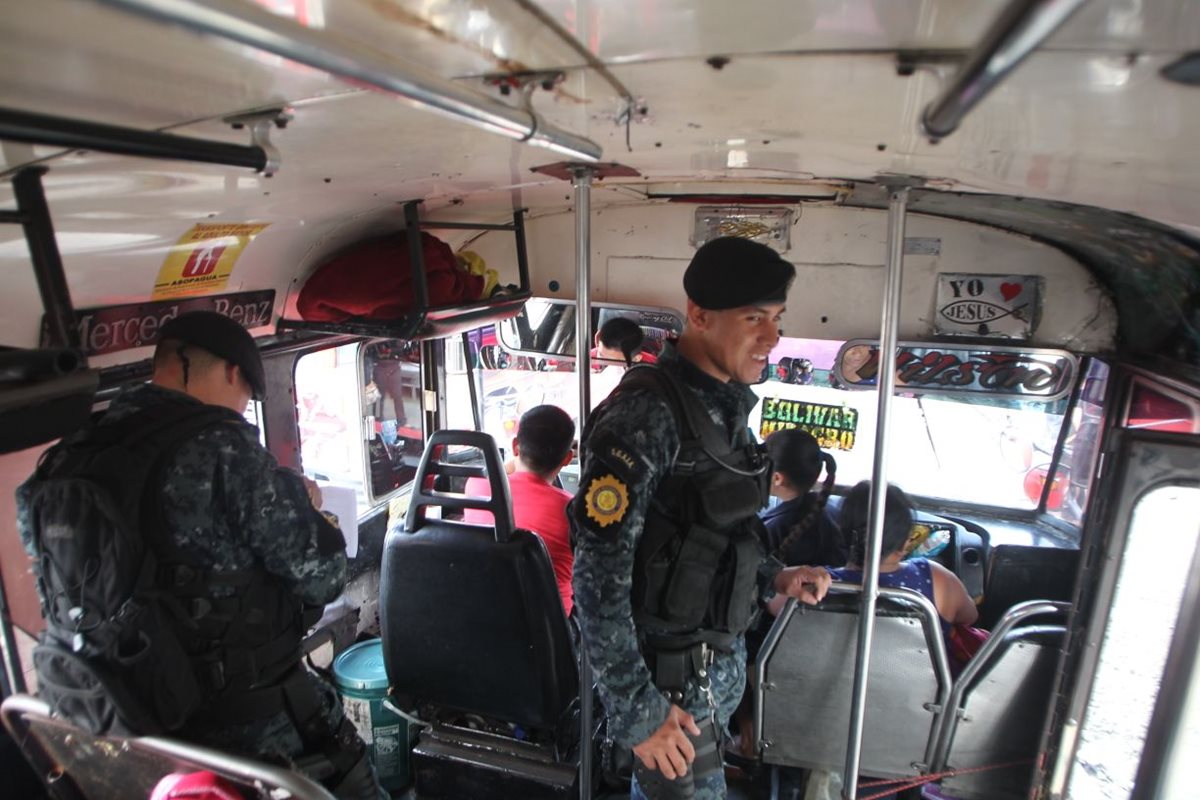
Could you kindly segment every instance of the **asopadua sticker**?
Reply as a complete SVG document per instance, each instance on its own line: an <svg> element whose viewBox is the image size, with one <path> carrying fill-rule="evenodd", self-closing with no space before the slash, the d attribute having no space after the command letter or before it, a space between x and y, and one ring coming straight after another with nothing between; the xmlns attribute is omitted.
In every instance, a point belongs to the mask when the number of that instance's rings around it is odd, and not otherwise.
<svg viewBox="0 0 1200 800"><path fill-rule="evenodd" d="M186 232L171 249L160 270L153 289L152 299L162 299L218 292L225 287L236 263L244 249L268 224L246 223L198 223Z"/></svg>

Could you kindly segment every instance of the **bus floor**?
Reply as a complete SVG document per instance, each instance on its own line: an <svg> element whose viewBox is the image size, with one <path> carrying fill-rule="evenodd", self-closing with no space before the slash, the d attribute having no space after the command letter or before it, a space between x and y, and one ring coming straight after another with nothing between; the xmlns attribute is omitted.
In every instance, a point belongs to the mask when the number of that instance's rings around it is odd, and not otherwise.
<svg viewBox="0 0 1200 800"><path fill-rule="evenodd" d="M761 800L769 796L769 787L758 787L752 779L740 770L727 766L726 775L728 790L727 800ZM629 796L628 787L623 791L612 789L603 789L596 792L593 796L593 800L627 800ZM394 800L420 800L413 787L391 795ZM791 800L791 795L780 793L780 800ZM463 798L460 800L476 800L473 798ZM798 794L797 798L803 796Z"/></svg>

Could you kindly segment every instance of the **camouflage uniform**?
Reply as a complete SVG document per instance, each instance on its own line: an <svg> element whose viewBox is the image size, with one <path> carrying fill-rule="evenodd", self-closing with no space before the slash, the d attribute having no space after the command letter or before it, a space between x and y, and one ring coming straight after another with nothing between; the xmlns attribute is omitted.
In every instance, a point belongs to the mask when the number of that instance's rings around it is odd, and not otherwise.
<svg viewBox="0 0 1200 800"><path fill-rule="evenodd" d="M167 530L162 532L195 563L210 565L214 574L250 569L256 564L280 579L285 588L307 606L321 606L339 596L345 583L347 565L342 534L313 508L301 477L278 466L274 458L260 445L255 427L233 422L214 424L177 448L162 472L157 488ZM287 713L281 711L266 718L238 725L223 725L218 722L189 726L176 735L219 749L288 764L305 751L300 732ZM150 383L126 390L115 398L99 425L113 423L145 409L167 403L201 404L197 399ZM343 719L341 704L333 687L313 674L307 674L317 692L330 737L337 735ZM214 596L231 596L239 590L231 586L213 586L206 590Z"/></svg>
<svg viewBox="0 0 1200 800"><path fill-rule="evenodd" d="M578 618L613 734L619 744L629 748L647 739L665 720L671 703L654 684L638 645L638 631L633 619L631 592L634 557L649 505L662 480L669 472L681 442L678 427L668 402L650 390L624 390L595 410L583 446L583 468L579 491L570 508L575 540L574 588ZM728 432L749 436L747 416L759 399L747 386L736 382L723 383L699 370L668 345L657 366L672 373L682 385L695 392L714 421ZM718 652L709 671L718 725L723 731L743 693L746 680L745 640L739 635L729 652ZM707 698L693 681L687 687L681 707L699 720L711 714ZM725 797L724 775L719 773L696 783L696 797L701 799ZM760 581L767 586L782 565L767 559L760 570ZM596 490L606 488L618 501L596 503Z"/></svg>

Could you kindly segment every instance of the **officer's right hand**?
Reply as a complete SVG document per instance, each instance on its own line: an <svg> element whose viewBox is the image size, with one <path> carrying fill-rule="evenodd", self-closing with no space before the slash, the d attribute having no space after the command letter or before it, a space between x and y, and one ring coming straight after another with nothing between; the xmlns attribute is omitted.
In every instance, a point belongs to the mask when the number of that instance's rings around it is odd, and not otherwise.
<svg viewBox="0 0 1200 800"><path fill-rule="evenodd" d="M823 567L795 566L782 569L775 578L774 587L777 592L794 598L809 605L814 605L824 598L832 581L830 573Z"/></svg>
<svg viewBox="0 0 1200 800"><path fill-rule="evenodd" d="M647 768L659 770L667 780L674 780L687 772L688 766L695 758L695 749L687 735L688 731L696 737L701 733L692 716L677 705L671 705L667 718L661 726L644 741L633 747L633 752Z"/></svg>

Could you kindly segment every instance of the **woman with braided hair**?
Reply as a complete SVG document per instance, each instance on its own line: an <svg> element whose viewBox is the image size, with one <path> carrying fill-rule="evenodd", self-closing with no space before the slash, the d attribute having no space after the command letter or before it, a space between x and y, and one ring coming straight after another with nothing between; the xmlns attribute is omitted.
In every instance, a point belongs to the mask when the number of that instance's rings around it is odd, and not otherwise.
<svg viewBox="0 0 1200 800"><path fill-rule="evenodd" d="M838 526L826 508L826 503L835 483L836 463L832 456L822 451L812 435L800 429L778 430L767 438L766 446L772 462L771 495L780 501L777 505L760 513L766 537L763 543L767 552L785 565L821 565L840 566L846 563L849 552ZM746 635L749 675L754 676L753 666L760 648L786 598L780 594L766 605L769 613L763 613ZM752 756L752 695L747 691L735 714L743 756ZM814 491L823 469L826 477L818 490Z"/></svg>
<svg viewBox="0 0 1200 800"><path fill-rule="evenodd" d="M760 514L767 533L766 550L786 565L845 565L849 550L838 526L825 506L836 479L836 463L831 455L822 451L812 435L800 429L787 429L774 432L765 442L774 468L771 484L771 494L779 500L779 504ZM817 491L813 491L823 468L826 475L825 481Z"/></svg>

